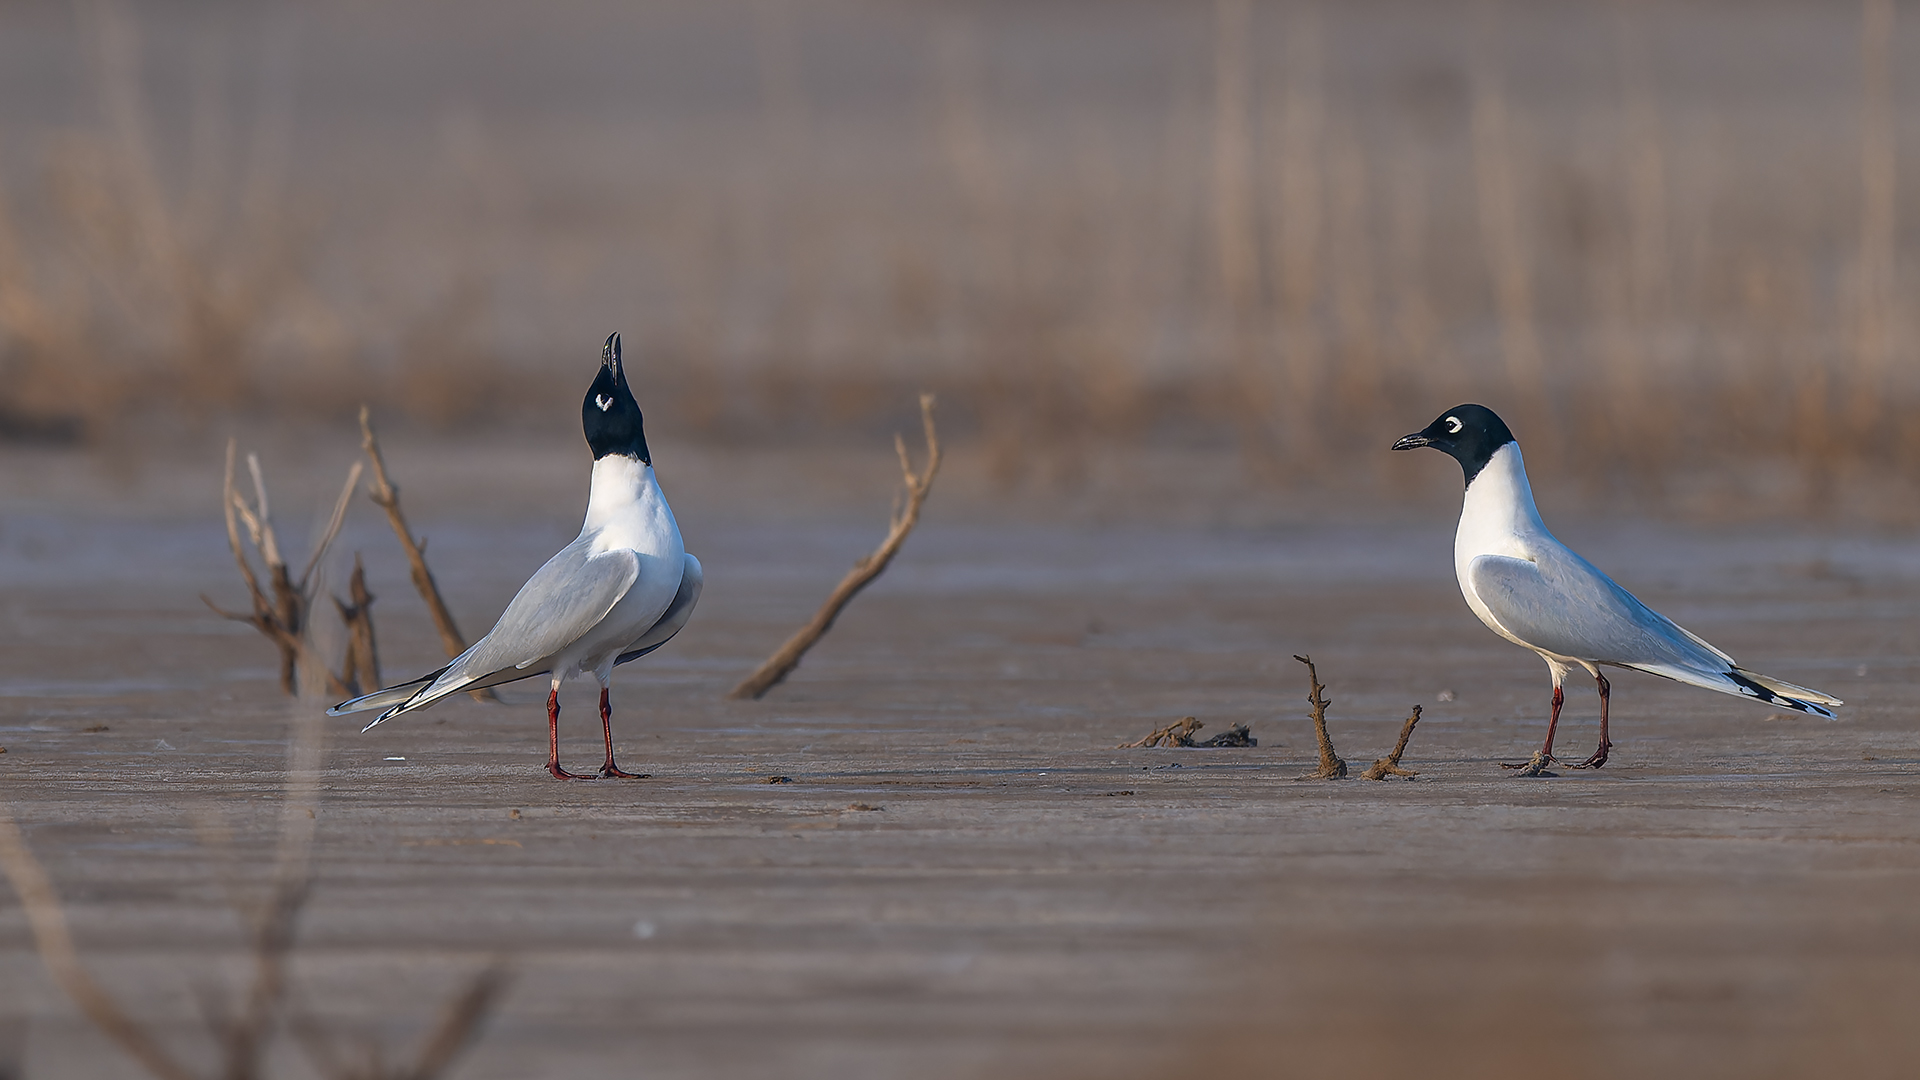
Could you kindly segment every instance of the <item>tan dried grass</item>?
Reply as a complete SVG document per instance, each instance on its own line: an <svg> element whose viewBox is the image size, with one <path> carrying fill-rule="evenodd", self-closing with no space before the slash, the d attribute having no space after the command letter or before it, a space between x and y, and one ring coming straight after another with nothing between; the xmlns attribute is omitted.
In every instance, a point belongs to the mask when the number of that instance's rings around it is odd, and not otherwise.
<svg viewBox="0 0 1920 1080"><path fill-rule="evenodd" d="M663 173L625 202L663 291L643 335L659 362L651 411L689 434L725 440L881 428L900 393L923 384L941 393L955 442L975 441L1003 485L1077 486L1105 450L1167 439L1240 449L1255 477L1290 486L1398 477L1381 444L1462 398L1502 409L1538 461L1594 492L1674 499L1676 469L1719 474L1725 502L1845 511L1831 483L1862 476L1920 481L1920 434L1908 315L1900 308L1896 104L1884 47L1891 5L1863 0L1860 98L1836 105L1832 128L1862 132L1853 160L1710 128L1671 112L1650 55L1661 26L1656 8L1622 3L1612 16L1616 80L1552 108L1509 91L1510 57L1526 45L1504 7L1479 3L1458 69L1423 79L1404 108L1350 91L1334 68L1343 11L1307 4L1278 8L1222 0L1184 15L1207 29L1196 52L1171 60L1160 105L1132 112L1012 99L997 78L989 11L927 13L927 116L889 172L848 171L839 158L900 133L809 99L808 20L828 17L803 6L762 9L752 39L762 103L720 175ZM502 343L492 298L539 224L533 195L492 198L446 241L452 258L377 318L354 314L309 265L315 226L286 188L244 179L245 200L167 188L141 92L139 22L109 6L89 9L102 122L66 137L40 190L0 203L0 416L82 417L96 438L124 417L158 407L200 416L247 405L335 415L372 396L440 428L501 416L501 400L554 399L542 357ZM1741 472L1751 460L1800 478L1785 489ZM1790 184L1758 167L1785 154L1804 157ZM467 172L490 169L499 147L482 139ZM268 127L250 137L263 145L290 137Z"/></svg>

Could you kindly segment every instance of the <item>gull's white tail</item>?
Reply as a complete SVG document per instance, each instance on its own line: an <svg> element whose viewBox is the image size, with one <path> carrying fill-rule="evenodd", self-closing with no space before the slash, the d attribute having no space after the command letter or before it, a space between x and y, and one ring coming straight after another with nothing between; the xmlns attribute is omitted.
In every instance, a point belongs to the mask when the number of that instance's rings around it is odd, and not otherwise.
<svg viewBox="0 0 1920 1080"><path fill-rule="evenodd" d="M1844 704L1842 700L1815 690L1731 665L1722 671L1704 670L1657 664L1628 664L1622 665L1691 685L1724 693L1751 698L1770 704L1831 719L1836 716L1829 707Z"/></svg>
<svg viewBox="0 0 1920 1080"><path fill-rule="evenodd" d="M385 709L405 702L431 683L445 668L418 679L389 687L343 702L328 709L327 716L339 716L377 709Z"/></svg>

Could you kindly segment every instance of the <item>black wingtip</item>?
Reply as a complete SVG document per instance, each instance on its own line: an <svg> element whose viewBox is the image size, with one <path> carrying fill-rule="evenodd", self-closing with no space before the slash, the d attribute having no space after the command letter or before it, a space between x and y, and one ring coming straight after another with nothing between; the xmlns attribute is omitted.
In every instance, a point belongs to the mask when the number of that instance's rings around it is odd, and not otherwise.
<svg viewBox="0 0 1920 1080"><path fill-rule="evenodd" d="M1769 689L1746 677L1737 670L1726 672L1726 677L1738 684L1747 694L1767 703L1777 703L1792 707L1788 699L1781 698Z"/></svg>
<svg viewBox="0 0 1920 1080"><path fill-rule="evenodd" d="M1835 719L1836 715L1830 710L1821 705L1777 693L1734 670L1726 673L1727 677L1741 686L1743 692L1763 702L1829 719Z"/></svg>

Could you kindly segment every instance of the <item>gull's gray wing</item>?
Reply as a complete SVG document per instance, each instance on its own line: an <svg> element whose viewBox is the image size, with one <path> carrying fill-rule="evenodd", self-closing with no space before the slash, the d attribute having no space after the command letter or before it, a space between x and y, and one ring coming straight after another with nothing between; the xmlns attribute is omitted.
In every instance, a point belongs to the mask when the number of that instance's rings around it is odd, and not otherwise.
<svg viewBox="0 0 1920 1080"><path fill-rule="evenodd" d="M1468 565L1469 580L1476 594L1504 629L1523 642L1559 656L1626 667L1723 693L1753 698L1776 706L1832 718L1830 707L1843 702L1824 693L1738 667L1728 655L1651 609L1569 549L1560 548L1535 561L1492 555L1479 556Z"/></svg>
<svg viewBox="0 0 1920 1080"><path fill-rule="evenodd" d="M594 554L590 538L582 536L555 555L524 584L489 633L452 662L433 682L403 703L382 714L375 724L430 704L451 693L532 675L530 669L570 646L602 620L636 582L639 570L638 557L626 548Z"/></svg>
<svg viewBox="0 0 1920 1080"><path fill-rule="evenodd" d="M690 552L684 555L683 576L676 594L666 610L651 628L627 647L617 658L616 664L623 664L647 654L665 644L686 625L703 588L703 571L700 563Z"/></svg>
<svg viewBox="0 0 1920 1080"><path fill-rule="evenodd" d="M1538 561L1495 555L1478 556L1469 565L1468 578L1477 596L1507 632L1532 647L1563 657L1659 670L1654 673L1668 674L1667 668L1718 674L1732 666L1731 658L1651 609L1572 551L1565 549L1547 554Z"/></svg>
<svg viewBox="0 0 1920 1080"><path fill-rule="evenodd" d="M623 664L654 651L676 635L688 622L703 588L703 574L700 562L690 553L684 555L683 575L680 585L668 608L648 631L632 643L618 656L616 663ZM419 679L371 693L330 708L327 715L337 716L400 704L429 686L454 666L450 664ZM524 667L502 668L462 686L458 690L476 690L550 673L550 666Z"/></svg>
<svg viewBox="0 0 1920 1080"><path fill-rule="evenodd" d="M582 537L557 553L524 584L489 633L452 664L436 683L436 688L456 679L478 678L508 668L527 668L569 647L603 619L638 579L638 557L626 548L594 554L589 538Z"/></svg>

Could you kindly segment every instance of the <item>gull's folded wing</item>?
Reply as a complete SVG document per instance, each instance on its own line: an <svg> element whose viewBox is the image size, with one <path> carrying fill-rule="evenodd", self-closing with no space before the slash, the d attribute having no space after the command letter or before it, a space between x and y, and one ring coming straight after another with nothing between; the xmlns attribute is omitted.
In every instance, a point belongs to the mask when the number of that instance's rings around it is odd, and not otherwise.
<svg viewBox="0 0 1920 1080"><path fill-rule="evenodd" d="M1534 648L1560 656L1627 666L1651 665L1674 666L1717 672L1732 666L1732 659L1645 605L1589 563L1568 551L1538 561L1495 555L1477 556L1469 566L1468 578L1477 596L1507 632Z"/></svg>
<svg viewBox="0 0 1920 1080"><path fill-rule="evenodd" d="M533 675L530 669L570 646L604 618L638 579L638 557L628 549L594 554L584 537L558 552L527 581L488 634L451 663L434 681L409 699L382 715L378 722L427 705L451 693Z"/></svg>
<svg viewBox="0 0 1920 1080"><path fill-rule="evenodd" d="M654 651L678 633L687 623L703 587L702 566L694 556L686 554L682 581L668 608L649 631L620 654L615 663L623 664ZM336 716L403 705L430 686L451 668L452 664L418 679L389 687L337 705L326 711L329 716ZM548 666L525 667L507 667L467 683L446 693L481 689L550 673ZM431 702L423 701L412 706L417 708ZM432 700L438 700L445 693L437 693Z"/></svg>
<svg viewBox="0 0 1920 1080"><path fill-rule="evenodd" d="M569 545L540 568L517 593L491 631L451 665L436 683L443 684L456 678L476 678L509 668L526 668L570 647L603 619L631 588L639 574L639 558L631 551L623 549L592 554L589 542L582 540Z"/></svg>
<svg viewBox="0 0 1920 1080"><path fill-rule="evenodd" d="M663 645L680 631L687 623L703 588L703 572L700 562L690 553L685 553L683 575L677 592L666 610L651 628L618 656L615 664L623 664L647 654Z"/></svg>
<svg viewBox="0 0 1920 1080"><path fill-rule="evenodd" d="M1769 704L1832 718L1829 706L1843 704L1835 697L1738 667L1728 655L1651 609L1573 552L1561 548L1538 562L1490 554L1474 558L1468 569L1470 585L1503 629L1524 643L1554 655L1632 668L1706 689L1757 699Z"/></svg>

